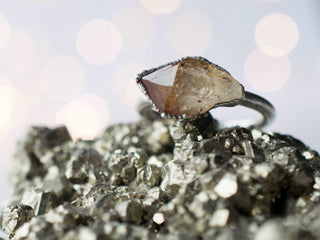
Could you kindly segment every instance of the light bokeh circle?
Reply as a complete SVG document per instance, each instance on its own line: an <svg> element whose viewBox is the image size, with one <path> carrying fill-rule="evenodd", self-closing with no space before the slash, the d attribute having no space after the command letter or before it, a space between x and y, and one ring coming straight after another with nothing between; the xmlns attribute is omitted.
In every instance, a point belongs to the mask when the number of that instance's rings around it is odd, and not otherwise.
<svg viewBox="0 0 320 240"><path fill-rule="evenodd" d="M51 58L44 63L41 69L40 79L42 90L50 97L54 99L68 99L74 96L82 90L85 82L85 72L81 64L74 58L70 56L66 55L58 55Z"/></svg>
<svg viewBox="0 0 320 240"><path fill-rule="evenodd" d="M57 113L55 123L58 124L65 124L68 128L73 139L77 139L79 138L89 140L87 139L92 139L102 132L104 127L107 125L109 118L109 112L108 107L104 99L96 95L92 94L84 94L62 107Z"/></svg>
<svg viewBox="0 0 320 240"><path fill-rule="evenodd" d="M274 92L279 90L284 87L288 80L290 76L291 72L291 64L286 56L277 57L273 57L266 55L259 50L257 50L250 54L247 58L245 62L245 66L244 70L245 78L252 87L258 91L265 92Z"/></svg>
<svg viewBox="0 0 320 240"><path fill-rule="evenodd" d="M10 36L10 40L7 44L6 48L1 52L0 57L0 64L3 70L7 72L11 72L15 74L23 74L29 70L31 65L33 65L35 61L35 44L29 32L23 30L17 29L12 29Z"/></svg>
<svg viewBox="0 0 320 240"><path fill-rule="evenodd" d="M25 120L25 115L30 107L29 99L26 98L18 87L12 83L11 79L4 75L0 75L0 110L1 114L0 123L0 136L4 129L15 126Z"/></svg>
<svg viewBox="0 0 320 240"><path fill-rule="evenodd" d="M12 29L11 34L10 40L7 45L5 49L1 52L0 57L0 63L1 69L6 76L12 83L16 89L20 91L28 108L31 109L39 105L43 96L40 85L39 80L40 74L40 70L38 65L39 55L37 55L38 46L30 32L24 30L18 29Z"/></svg>
<svg viewBox="0 0 320 240"><path fill-rule="evenodd" d="M33 103L29 101L28 96L24 96L27 95L22 90L15 87L15 106L10 122L11 120L11 126L16 126L26 122L26 116L33 106L32 105Z"/></svg>
<svg viewBox="0 0 320 240"><path fill-rule="evenodd" d="M284 56L290 53L296 45L298 41L299 37L299 31L298 27L293 18L284 14L278 13L273 13L266 16L260 20L256 26L255 31L255 41L260 50L266 54L272 56Z"/></svg>
<svg viewBox="0 0 320 240"><path fill-rule="evenodd" d="M212 34L212 26L210 21L205 15L195 12L186 12L174 18L175 19L169 27L167 35L168 40L170 45L179 53L184 56L189 55L202 55L209 46L211 42Z"/></svg>
<svg viewBox="0 0 320 240"><path fill-rule="evenodd" d="M123 42L122 51L129 53L135 53L140 51L146 47L149 42L152 38L155 30L154 25L154 16L146 10L144 8L135 6L130 6L119 11L113 19L113 21L119 29L123 37Z"/></svg>
<svg viewBox="0 0 320 240"><path fill-rule="evenodd" d="M0 84L11 84L11 81L7 76L0 74Z"/></svg>
<svg viewBox="0 0 320 240"><path fill-rule="evenodd" d="M140 0L141 5L153 14L157 15L162 14L168 14L174 12L179 5L182 1L183 0Z"/></svg>
<svg viewBox="0 0 320 240"><path fill-rule="evenodd" d="M122 37L120 32L116 25L106 20L102 19L93 19L88 22L81 27L77 34L76 39L76 48L81 57L91 64L107 64L113 61L118 55L120 51L122 44Z"/></svg>
<svg viewBox="0 0 320 240"><path fill-rule="evenodd" d="M104 128L108 124L110 116L109 106L104 98L96 94L90 93L85 93L76 98L76 99L87 103L94 107L98 114L101 125Z"/></svg>
<svg viewBox="0 0 320 240"><path fill-rule="evenodd" d="M96 111L93 106L85 102L79 101L73 101L61 109L58 113L56 122L65 124L68 128L73 138L76 139L80 138L85 139L90 139L94 137L94 133L96 133L99 125L99 119Z"/></svg>
<svg viewBox="0 0 320 240"><path fill-rule="evenodd" d="M2 13L0 12L0 46L0 51L5 48L10 38L11 32L11 28L8 21L7 17Z"/></svg>
<svg viewBox="0 0 320 240"><path fill-rule="evenodd" d="M15 89L12 85L6 84L0 84L0 110L1 114L0 121L0 129L6 127L10 124L13 112L15 107L16 99L16 93Z"/></svg>

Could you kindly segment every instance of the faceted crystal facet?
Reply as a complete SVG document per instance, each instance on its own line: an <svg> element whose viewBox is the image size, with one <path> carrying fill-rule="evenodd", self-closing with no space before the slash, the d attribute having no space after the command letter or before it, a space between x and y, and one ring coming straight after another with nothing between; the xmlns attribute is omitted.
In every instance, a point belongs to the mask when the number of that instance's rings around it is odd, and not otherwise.
<svg viewBox="0 0 320 240"><path fill-rule="evenodd" d="M215 106L234 101L242 98L244 93L243 86L230 75L227 71L203 58L195 57L187 57L177 62L144 72L138 76L137 81L140 86L145 92L153 103L159 112L178 116L186 114L190 117L207 112Z"/></svg>

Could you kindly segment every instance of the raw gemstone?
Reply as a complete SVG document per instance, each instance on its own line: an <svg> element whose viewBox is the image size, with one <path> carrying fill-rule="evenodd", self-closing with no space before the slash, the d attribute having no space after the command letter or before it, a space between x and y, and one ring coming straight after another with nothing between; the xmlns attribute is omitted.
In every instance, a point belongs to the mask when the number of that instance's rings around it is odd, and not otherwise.
<svg viewBox="0 0 320 240"><path fill-rule="evenodd" d="M159 112L170 114L177 116L186 114L190 117L204 113L216 106L236 100L241 99L244 93L243 86L230 75L227 71L203 58L195 57L188 57L179 61L157 68L145 71L137 77L137 81L140 86L145 92L153 103Z"/></svg>

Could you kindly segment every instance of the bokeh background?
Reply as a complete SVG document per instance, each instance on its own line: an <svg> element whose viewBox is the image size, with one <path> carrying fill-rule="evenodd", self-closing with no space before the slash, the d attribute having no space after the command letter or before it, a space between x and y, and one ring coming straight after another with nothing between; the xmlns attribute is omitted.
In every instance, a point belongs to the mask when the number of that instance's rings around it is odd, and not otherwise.
<svg viewBox="0 0 320 240"><path fill-rule="evenodd" d="M102 133L104 128L112 123L136 121L139 117L136 111L136 106L141 94L135 83L135 75L145 69L151 68L185 56L202 56L225 68L249 90L272 101L277 110L277 118L266 130L290 134L302 140L316 150L320 150L320 110L320 0L312 0L143 0L0 0L0 183L0 205L7 198L10 191L8 177L17 139L23 135L29 125L46 125L51 127L62 123L67 125L74 138L90 139ZM233 118L239 115L254 114L246 110L219 109L211 112L220 119Z"/></svg>

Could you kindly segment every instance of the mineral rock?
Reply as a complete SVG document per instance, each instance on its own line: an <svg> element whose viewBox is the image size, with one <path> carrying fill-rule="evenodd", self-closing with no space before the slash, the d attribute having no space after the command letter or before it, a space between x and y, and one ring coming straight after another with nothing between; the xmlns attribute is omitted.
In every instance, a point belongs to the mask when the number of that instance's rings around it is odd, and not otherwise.
<svg viewBox="0 0 320 240"><path fill-rule="evenodd" d="M66 176L71 182L76 183L85 183L90 180L89 179L91 175L95 175L93 174L102 167L102 158L101 156L96 150L92 149L84 149L82 150L77 150L70 160L67 164Z"/></svg>
<svg viewBox="0 0 320 240"><path fill-rule="evenodd" d="M9 240L9 238L8 238L6 233L0 229L0 240Z"/></svg>
<svg viewBox="0 0 320 240"><path fill-rule="evenodd" d="M32 208L29 206L21 204L13 206L8 206L4 209L3 210L3 216L2 225L4 230L10 237L14 236L16 230L20 227L26 222L27 222L34 216L34 212Z"/></svg>
<svg viewBox="0 0 320 240"><path fill-rule="evenodd" d="M141 205L139 202L132 200L128 200L130 201L126 201L118 203L115 205L115 209L124 222L125 221L132 223L139 224L140 224L143 214L143 210Z"/></svg>
<svg viewBox="0 0 320 240"><path fill-rule="evenodd" d="M210 115L203 114L198 119L172 120L156 120L152 122L145 120L129 124L120 124L109 127L102 136L90 141L70 141L68 131L63 126L52 130L45 127L32 127L18 145L12 177L14 194L9 205L4 207L0 216L2 229L14 240L28 239L32 240L115 239L130 239L188 240L201 239L236 240L247 239L252 240L275 239L320 239L320 155L306 146L300 141L290 136L273 133L268 134L256 129L250 130L239 127L219 129L218 124Z"/></svg>
<svg viewBox="0 0 320 240"><path fill-rule="evenodd" d="M120 173L124 165L126 165L128 162L128 158L125 153L124 153L119 149L118 149L112 153L109 157L108 162L108 167L112 172L116 173Z"/></svg>
<svg viewBox="0 0 320 240"><path fill-rule="evenodd" d="M36 215L40 215L46 213L48 209L49 210L51 206L50 202L51 194L48 192L43 192L42 190L39 189L35 190L29 190L25 191L22 197L21 202L22 203L31 206L34 211L35 216Z"/></svg>
<svg viewBox="0 0 320 240"><path fill-rule="evenodd" d="M59 204L64 202L65 201L72 201L75 197L75 192L73 188L72 183L67 179L65 175L62 174L53 179L44 180L42 190L46 192L50 192L51 196L51 198L54 198L55 203Z"/></svg>
<svg viewBox="0 0 320 240"><path fill-rule="evenodd" d="M140 182L144 183L149 187L153 187L159 185L161 180L161 169L159 168L155 165L149 165L149 164L141 168L138 173L137 181Z"/></svg>
<svg viewBox="0 0 320 240"><path fill-rule="evenodd" d="M133 152L129 152L129 162L131 162L135 168L141 167L142 166L146 163L148 156L144 150L140 149L134 149L134 151Z"/></svg>

